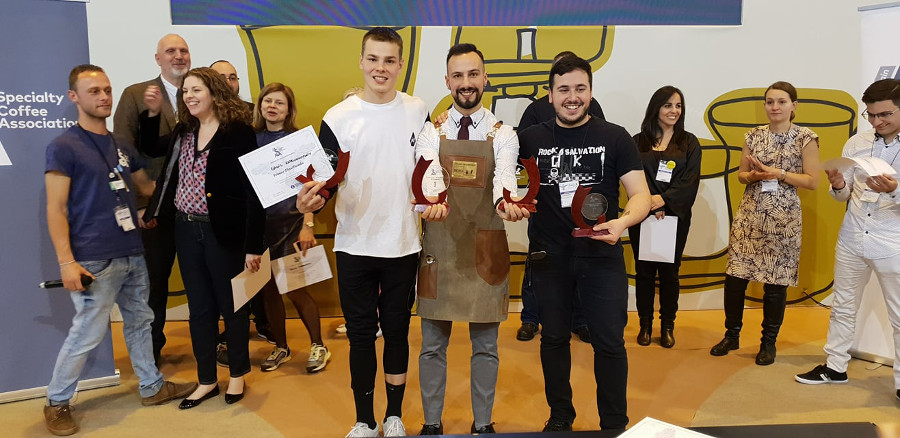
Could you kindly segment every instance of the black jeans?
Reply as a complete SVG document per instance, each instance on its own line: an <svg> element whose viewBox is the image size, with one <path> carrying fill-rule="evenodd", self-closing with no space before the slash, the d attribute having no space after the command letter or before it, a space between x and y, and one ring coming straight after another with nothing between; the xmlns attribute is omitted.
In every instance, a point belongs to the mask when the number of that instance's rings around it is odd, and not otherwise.
<svg viewBox="0 0 900 438"><path fill-rule="evenodd" d="M541 334L541 355L546 397L551 410L551 417L570 422L575 419L576 413L572 402L571 373L570 328L573 305L579 295L591 336L591 342L594 352L594 372L597 385L597 403L601 429L623 429L628 423L626 394L628 365L623 332L627 323L627 280L623 257L599 258L582 257L554 254L548 254L541 260L532 261L532 283L538 302L538 309L543 327Z"/></svg>
<svg viewBox="0 0 900 438"><path fill-rule="evenodd" d="M522 309L520 315L521 323L531 323L535 325L540 325L540 321L537 300L531 284L532 278L530 265L531 261L526 259L524 276L521 289ZM576 301L573 306L572 323L571 327L573 330L580 327L585 327L587 324L584 317L581 305L576 295Z"/></svg>
<svg viewBox="0 0 900 438"><path fill-rule="evenodd" d="M230 377L240 377L250 371L248 346L249 340L249 321L246 304L235 312L230 280L243 270L244 254L225 247L218 243L208 222L191 222L176 220L175 229L176 245L179 262L186 289L190 314L190 330L193 351L197 362L199 384L211 384L217 382L216 361L216 343L219 316L223 316L228 346Z"/></svg>
<svg viewBox="0 0 900 438"><path fill-rule="evenodd" d="M152 309L154 316L151 326L151 331L154 356L158 356L166 342L164 328L166 320L167 302L169 293L168 282L176 255L174 231L174 219L159 217L157 221L157 226L151 229L141 229L142 238L149 279L149 294L148 305Z"/></svg>
<svg viewBox="0 0 900 438"><path fill-rule="evenodd" d="M396 258L384 258L352 255L342 252L335 252L338 276L338 285L342 311L345 319L350 349L349 354L351 386L354 390L366 392L374 389L377 366L375 343L377 332L380 324L384 339L383 364L385 374L404 374L408 371L409 353L408 334L412 306L415 298L414 291L418 261L418 253Z"/></svg>

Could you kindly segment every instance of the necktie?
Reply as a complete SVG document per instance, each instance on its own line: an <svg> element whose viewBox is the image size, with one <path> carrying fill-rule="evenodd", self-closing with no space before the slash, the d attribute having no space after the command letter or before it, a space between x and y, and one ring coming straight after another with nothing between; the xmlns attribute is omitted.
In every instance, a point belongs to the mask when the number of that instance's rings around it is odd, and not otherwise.
<svg viewBox="0 0 900 438"><path fill-rule="evenodd" d="M470 116L465 116L460 119L460 127L458 132L457 139L462 140L469 140L469 134L468 127L472 124L472 120Z"/></svg>

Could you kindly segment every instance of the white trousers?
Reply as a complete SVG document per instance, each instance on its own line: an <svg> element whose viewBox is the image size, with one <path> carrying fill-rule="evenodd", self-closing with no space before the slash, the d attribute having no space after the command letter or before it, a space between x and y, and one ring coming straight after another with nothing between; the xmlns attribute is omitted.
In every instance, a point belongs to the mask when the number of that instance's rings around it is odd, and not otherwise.
<svg viewBox="0 0 900 438"><path fill-rule="evenodd" d="M900 254L891 257L878 259L867 259L854 255L839 243L836 248L833 299L826 345L824 349L827 356L827 367L839 372L846 372L850 358L849 351L853 342L858 311L863 292L873 270L881 287L893 333L895 355L893 367L895 388L900 390Z"/></svg>

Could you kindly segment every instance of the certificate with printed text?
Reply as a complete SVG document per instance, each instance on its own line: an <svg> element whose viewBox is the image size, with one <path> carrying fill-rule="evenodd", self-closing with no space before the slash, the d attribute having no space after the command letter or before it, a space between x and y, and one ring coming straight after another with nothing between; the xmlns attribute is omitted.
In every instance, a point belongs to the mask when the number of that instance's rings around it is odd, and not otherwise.
<svg viewBox="0 0 900 438"><path fill-rule="evenodd" d="M300 174L306 175L310 164L314 165L315 173L313 178L317 180L325 180L333 174L332 168L312 126L307 127L270 143L240 157L239 160L247 176L263 207L268 207L297 194L302 185L296 178Z"/></svg>

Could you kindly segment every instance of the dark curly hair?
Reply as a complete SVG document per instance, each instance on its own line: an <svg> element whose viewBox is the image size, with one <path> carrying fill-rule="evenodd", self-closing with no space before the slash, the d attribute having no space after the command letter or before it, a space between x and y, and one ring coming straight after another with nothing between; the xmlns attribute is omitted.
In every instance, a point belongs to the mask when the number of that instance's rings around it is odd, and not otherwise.
<svg viewBox="0 0 900 438"><path fill-rule="evenodd" d="M206 67L190 69L185 75L182 81L182 88L185 79L192 76L200 79L209 90L212 101L212 109L221 126L226 126L234 122L249 124L252 116L247 103L241 100L221 75L213 69ZM190 113L183 99L183 91L179 88L177 97L178 105L178 121L193 130L199 127L200 121Z"/></svg>

